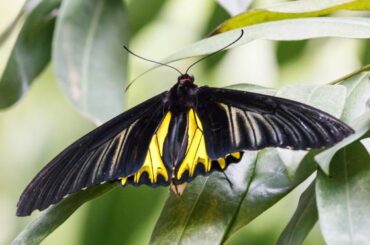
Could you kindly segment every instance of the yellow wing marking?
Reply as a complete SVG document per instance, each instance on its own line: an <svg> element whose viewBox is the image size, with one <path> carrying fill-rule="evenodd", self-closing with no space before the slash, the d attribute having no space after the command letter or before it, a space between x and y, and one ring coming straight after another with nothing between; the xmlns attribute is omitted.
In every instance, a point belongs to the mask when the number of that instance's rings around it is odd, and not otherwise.
<svg viewBox="0 0 370 245"><path fill-rule="evenodd" d="M218 162L221 169L225 169L226 167L226 162L225 158L220 158L216 161Z"/></svg>
<svg viewBox="0 0 370 245"><path fill-rule="evenodd" d="M239 152L233 152L235 153L231 153L231 157L232 156L237 159L240 159L241 157L241 153Z"/></svg>
<svg viewBox="0 0 370 245"><path fill-rule="evenodd" d="M203 128L201 122L196 114L193 109L190 109L188 116L188 144L184 160L181 164L176 177L177 179L181 179L181 176L187 171L189 172L189 176L193 176L196 168L196 164L201 163L204 167L206 172L209 172L211 169L211 161L207 155L205 141L203 133Z"/></svg>
<svg viewBox="0 0 370 245"><path fill-rule="evenodd" d="M188 144L184 160L181 163L176 175L176 179L180 180L183 174L188 171L190 177L194 176L197 164L201 164L204 166L205 172L210 172L212 167L212 163L214 162L219 165L220 169L225 169L227 165L226 159L224 157L213 161L208 157L206 150L205 138L203 132L203 127L201 122L198 116L191 108L188 115ZM235 152L230 155L239 160L241 156L240 152Z"/></svg>
<svg viewBox="0 0 370 245"><path fill-rule="evenodd" d="M139 183L141 177L143 173L147 173L151 183L156 183L158 175L162 175L167 182L169 178L168 173L162 158L163 154L163 147L166 135L167 135L169 126L171 119L171 114L172 113L168 112L162 122L160 126L152 138L149 147L145 160L142 167L133 175L133 179L134 183ZM125 185L129 176L121 178L121 184Z"/></svg>

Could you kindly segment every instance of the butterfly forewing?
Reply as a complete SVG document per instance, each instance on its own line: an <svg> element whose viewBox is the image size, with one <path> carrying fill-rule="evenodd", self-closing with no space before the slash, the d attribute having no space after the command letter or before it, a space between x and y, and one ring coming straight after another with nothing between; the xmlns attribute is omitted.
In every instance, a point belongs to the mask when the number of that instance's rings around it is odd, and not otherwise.
<svg viewBox="0 0 370 245"><path fill-rule="evenodd" d="M298 102L276 97L242 91L204 87L200 87L197 98L198 102L196 110L203 124L208 154L213 159L224 156L232 152L243 150L256 150L268 147L278 147L304 150L312 148L319 148L331 146L354 132L349 126L348 126L332 116L324 112L307 105Z"/></svg>
<svg viewBox="0 0 370 245"><path fill-rule="evenodd" d="M56 157L47 165L41 171L31 182L22 194L18 203L17 215L22 216L28 215L35 209L43 210L52 204L56 203L68 194L93 186L106 182L112 182L133 174L138 171L144 162L147 151L153 135L166 114L166 110L162 101L163 93L147 101L120 115L86 135L70 146Z"/></svg>

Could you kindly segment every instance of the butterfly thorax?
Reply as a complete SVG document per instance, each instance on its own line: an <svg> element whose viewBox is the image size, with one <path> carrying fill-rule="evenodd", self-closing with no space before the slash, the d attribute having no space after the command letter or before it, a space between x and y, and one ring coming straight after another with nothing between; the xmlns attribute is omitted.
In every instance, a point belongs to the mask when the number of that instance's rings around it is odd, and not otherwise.
<svg viewBox="0 0 370 245"><path fill-rule="evenodd" d="M177 83L170 89L164 99L164 101L167 105L169 109L172 113L180 113L188 111L190 107L191 108L196 106L196 95L198 90L198 86L194 84L194 78L187 74L179 76Z"/></svg>

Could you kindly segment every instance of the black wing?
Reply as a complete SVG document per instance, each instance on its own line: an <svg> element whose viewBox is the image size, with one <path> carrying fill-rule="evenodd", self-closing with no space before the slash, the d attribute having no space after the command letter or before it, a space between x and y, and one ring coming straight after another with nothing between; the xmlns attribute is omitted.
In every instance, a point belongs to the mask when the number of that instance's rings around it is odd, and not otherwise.
<svg viewBox="0 0 370 245"><path fill-rule="evenodd" d="M203 124L207 150L210 157L215 159L240 150L256 150L267 147L277 147L297 149L323 148L333 145L354 132L351 128L339 120L325 112L304 104L294 101L277 97L236 90L200 87L197 96L198 101L196 110Z"/></svg>
<svg viewBox="0 0 370 245"><path fill-rule="evenodd" d="M23 192L17 205L17 216L23 216L30 215L34 209L44 210L49 206L58 202L65 196L71 193L106 182L110 182L117 181L119 178L131 175L137 171L142 165L152 137L165 113L164 105L162 102L163 94L160 94L118 116L89 133L71 145L57 156L39 172Z"/></svg>

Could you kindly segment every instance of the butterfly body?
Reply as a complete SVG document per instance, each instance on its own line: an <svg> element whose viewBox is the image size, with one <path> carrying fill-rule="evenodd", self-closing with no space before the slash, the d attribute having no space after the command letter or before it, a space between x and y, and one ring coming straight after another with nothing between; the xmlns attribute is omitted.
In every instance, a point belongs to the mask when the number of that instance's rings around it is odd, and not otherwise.
<svg viewBox="0 0 370 245"><path fill-rule="evenodd" d="M151 185L179 185L190 181L199 174L204 175L208 174L214 170L224 170L228 164L239 161L242 155L242 152L235 152L233 158L231 155L227 158L226 156L212 160L207 154L202 124L197 113L199 87L194 84L194 78L186 74L179 77L177 83L168 91L162 96L163 110L162 121L159 123L154 138L150 144L147 156L143 163L144 169L130 176L123 177L121 181L123 185L129 184L136 185L146 184ZM158 174L153 166L153 161L162 162L162 168L165 167L166 174ZM157 174L158 178L154 179L152 176Z"/></svg>
<svg viewBox="0 0 370 245"><path fill-rule="evenodd" d="M199 175L206 175L215 170L224 171L229 164L239 162L245 150L257 150L267 147L277 147L304 150L312 148L322 148L332 146L354 132L351 128L331 115L310 106L291 100L249 92L195 85L193 76L182 74L172 88L138 105L107 122L78 140L54 158L40 171L23 192L18 203L17 215L22 216L29 215L35 209L42 210L59 201L66 195L107 182L117 182L124 186L128 184L134 185L165 186L171 185L176 188L184 183L189 182Z"/></svg>

